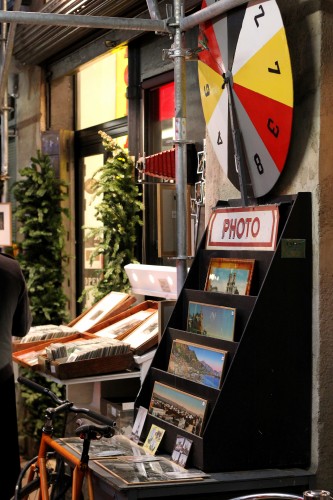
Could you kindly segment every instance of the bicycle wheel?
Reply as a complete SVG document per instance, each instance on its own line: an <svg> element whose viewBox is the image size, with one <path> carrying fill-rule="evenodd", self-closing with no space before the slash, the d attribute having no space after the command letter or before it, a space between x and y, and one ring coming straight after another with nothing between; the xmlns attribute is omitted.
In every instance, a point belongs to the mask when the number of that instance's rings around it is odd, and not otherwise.
<svg viewBox="0 0 333 500"><path fill-rule="evenodd" d="M46 467L47 477L47 483L49 487L49 496L50 500L63 500L67 491L71 485L71 478L66 473L64 464L61 460L57 460L54 452L50 452L47 457ZM22 469L18 479L13 500L38 500L40 492L40 480L38 466L36 468L37 456L27 462ZM27 478L32 466L35 470L32 478L29 482Z"/></svg>

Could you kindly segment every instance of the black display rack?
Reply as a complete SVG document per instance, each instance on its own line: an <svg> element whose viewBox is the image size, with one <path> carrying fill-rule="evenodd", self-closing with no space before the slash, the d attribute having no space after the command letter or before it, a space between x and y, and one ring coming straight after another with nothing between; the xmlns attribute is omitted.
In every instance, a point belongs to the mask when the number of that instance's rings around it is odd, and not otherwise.
<svg viewBox="0 0 333 500"><path fill-rule="evenodd" d="M208 415L200 437L187 432L148 413L141 437L145 439L153 423L166 430L159 449L161 453L172 454L177 434L193 440L189 460L186 466L195 466L207 472L299 467L306 468L310 466L312 378L312 216L310 192L270 199L269 204L277 204L279 211L279 223L276 249L272 251L257 251L205 250L206 233L203 238L169 320L136 401L135 406L149 408L154 382L158 381L186 392L208 400ZM172 342L175 338L229 351L221 389L213 389L173 375L167 372ZM203 291L211 257L255 258L250 295L237 295ZM186 331L188 302L192 301L237 308L234 342L203 336ZM218 207L240 206L240 200L220 201Z"/></svg>

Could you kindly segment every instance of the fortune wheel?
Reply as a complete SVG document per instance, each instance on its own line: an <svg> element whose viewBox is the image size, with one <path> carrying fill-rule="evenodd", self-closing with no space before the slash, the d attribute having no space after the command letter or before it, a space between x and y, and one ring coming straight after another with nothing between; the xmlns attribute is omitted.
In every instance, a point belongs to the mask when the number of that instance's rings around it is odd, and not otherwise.
<svg viewBox="0 0 333 500"><path fill-rule="evenodd" d="M200 47L198 69L201 98L208 135L220 164L225 173L234 186L240 190L244 204L248 204L248 197L258 198L269 192L278 179L284 167L288 152L291 136L293 113L293 82L288 45L281 15L275 0L251 1L222 15L200 25L199 42ZM213 4L215 0L204 0L202 8Z"/></svg>

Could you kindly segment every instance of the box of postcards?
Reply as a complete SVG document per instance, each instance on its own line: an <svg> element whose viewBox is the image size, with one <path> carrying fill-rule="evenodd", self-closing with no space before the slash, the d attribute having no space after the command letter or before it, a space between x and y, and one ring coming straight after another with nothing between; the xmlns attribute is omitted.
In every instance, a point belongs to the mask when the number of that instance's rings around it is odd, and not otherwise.
<svg viewBox="0 0 333 500"><path fill-rule="evenodd" d="M89 376L93 376L125 371L134 366L133 355L130 347L127 343L113 339L97 338L79 338L79 339L67 342L56 342L45 347L45 353L38 356L38 365L40 370L61 380Z"/></svg>
<svg viewBox="0 0 333 500"><path fill-rule="evenodd" d="M26 347L25 349L21 348L13 352L12 357L13 361L24 367L36 370L40 370L39 361L39 356L46 355L46 347L57 342L70 342L71 340L86 339L84 340L90 339L95 337L90 334L75 333L77 334L70 335L64 338L52 338L45 340L41 340L24 344Z"/></svg>
<svg viewBox="0 0 333 500"><path fill-rule="evenodd" d="M56 339L60 341L68 339L69 340L76 338L78 334L83 333L90 332L90 329L98 328L99 323L104 321L108 318L118 315L127 309L136 301L135 297L125 293L117 292L111 292L76 318L71 321L68 325L56 325L52 324L32 326L26 336L21 338L15 337L12 347L14 352L38 346L43 342L51 340L52 342Z"/></svg>
<svg viewBox="0 0 333 500"><path fill-rule="evenodd" d="M158 341L158 302L148 300L141 303L120 314L101 323L90 331L97 337L116 339L129 344L133 354L142 354L157 345Z"/></svg>
<svg viewBox="0 0 333 500"><path fill-rule="evenodd" d="M59 325L48 324L50 325L32 326L25 337L15 339L12 344L12 352L25 351L30 348L38 348L43 345L58 341L69 340L73 340L79 337L81 333L73 327L63 325L57 326Z"/></svg>

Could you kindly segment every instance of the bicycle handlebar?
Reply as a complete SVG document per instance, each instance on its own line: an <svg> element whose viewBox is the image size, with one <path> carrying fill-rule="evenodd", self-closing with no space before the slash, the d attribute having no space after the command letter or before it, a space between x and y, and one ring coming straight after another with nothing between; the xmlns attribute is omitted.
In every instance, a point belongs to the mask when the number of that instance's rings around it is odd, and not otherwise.
<svg viewBox="0 0 333 500"><path fill-rule="evenodd" d="M116 422L107 417L87 408L81 408L77 407L73 404L67 404L70 402L67 400L62 400L54 393L49 389L29 379L22 376L19 376L17 380L19 382L33 390L49 397L58 405L63 405L63 410L65 411L84 414L91 418L109 426L114 427L116 426Z"/></svg>

